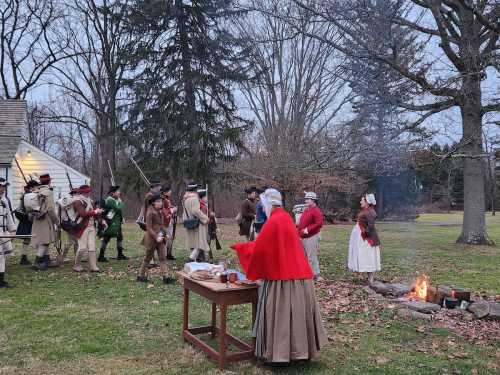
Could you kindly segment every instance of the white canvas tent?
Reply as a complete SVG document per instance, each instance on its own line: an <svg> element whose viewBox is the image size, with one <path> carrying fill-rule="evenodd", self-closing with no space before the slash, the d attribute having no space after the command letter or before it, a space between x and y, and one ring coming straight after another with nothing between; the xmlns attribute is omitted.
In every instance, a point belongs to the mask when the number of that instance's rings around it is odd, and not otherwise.
<svg viewBox="0 0 500 375"><path fill-rule="evenodd" d="M85 183L90 183L89 177L75 170L24 140L27 134L26 123L27 106L25 101L15 100L0 100L0 177L4 177L9 182L8 195L15 209L23 191L24 181L17 164L18 162L28 181L32 176L33 180L45 173L50 173L54 190L55 199L62 193L69 191L69 183L66 175L67 171L74 186L79 186Z"/></svg>

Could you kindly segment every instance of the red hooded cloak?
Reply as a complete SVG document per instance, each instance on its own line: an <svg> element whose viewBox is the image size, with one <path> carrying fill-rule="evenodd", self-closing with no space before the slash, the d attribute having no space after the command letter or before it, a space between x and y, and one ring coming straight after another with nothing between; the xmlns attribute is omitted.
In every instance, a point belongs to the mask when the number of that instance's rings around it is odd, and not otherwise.
<svg viewBox="0 0 500 375"><path fill-rule="evenodd" d="M292 219L288 213L282 208L276 208L271 214L262 229L256 241L235 244L231 246L237 253L240 262L245 272L248 279L253 280L263 279L268 280L288 280L313 279L313 274L303 249L299 235Z"/></svg>

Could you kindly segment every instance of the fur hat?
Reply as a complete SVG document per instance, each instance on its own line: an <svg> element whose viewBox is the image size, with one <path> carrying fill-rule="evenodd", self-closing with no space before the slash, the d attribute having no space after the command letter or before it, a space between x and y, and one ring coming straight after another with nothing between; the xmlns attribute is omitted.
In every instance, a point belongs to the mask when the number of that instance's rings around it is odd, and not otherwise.
<svg viewBox="0 0 500 375"><path fill-rule="evenodd" d="M51 178L49 174L47 173L48 174L44 174L39 177L40 183L42 185L46 185L50 184L51 180Z"/></svg>
<svg viewBox="0 0 500 375"><path fill-rule="evenodd" d="M37 181L33 180L29 180L31 181L28 181L25 187L26 189L30 189L34 187L40 186L40 185Z"/></svg>

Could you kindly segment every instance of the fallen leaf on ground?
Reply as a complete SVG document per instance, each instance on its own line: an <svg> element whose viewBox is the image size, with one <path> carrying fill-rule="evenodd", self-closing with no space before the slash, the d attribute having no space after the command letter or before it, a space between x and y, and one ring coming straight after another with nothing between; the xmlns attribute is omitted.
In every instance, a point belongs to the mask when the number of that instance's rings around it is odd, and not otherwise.
<svg viewBox="0 0 500 375"><path fill-rule="evenodd" d="M376 356L376 363L379 365L381 365L389 363L391 361L387 358L382 356L378 356L377 358Z"/></svg>

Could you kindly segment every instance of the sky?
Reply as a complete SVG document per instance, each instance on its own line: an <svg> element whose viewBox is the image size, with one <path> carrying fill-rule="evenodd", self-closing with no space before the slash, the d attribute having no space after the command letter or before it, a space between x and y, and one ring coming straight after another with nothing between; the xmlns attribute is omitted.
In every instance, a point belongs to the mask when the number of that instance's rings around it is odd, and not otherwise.
<svg viewBox="0 0 500 375"><path fill-rule="evenodd" d="M458 108L452 108L452 109L442 112L431 117L425 122L425 126L429 129L437 132L434 140L440 143L447 143L459 141L461 137L461 122L460 113ZM42 103L47 104L52 102L58 98L59 93L56 87L48 83L56 79L48 73L44 78L44 82L30 92L27 99L32 102ZM430 61L435 61L435 65L434 74L444 77L447 77L447 71L451 71L449 63L443 54L441 49L438 45L438 40L435 38L429 41L426 50L426 58ZM484 96L483 95L484 102L491 100L495 95L500 96L500 77L499 73L492 69L487 70L487 77L482 84ZM500 113L494 113L485 117L485 126L489 135L500 138L499 126L490 124L496 121L500 121ZM247 110L247 106L243 95L236 90L235 97L243 115L248 118L252 116L251 112ZM422 19L423 23L430 27L435 27L432 17L427 16ZM344 121L352 115L346 111Z"/></svg>

